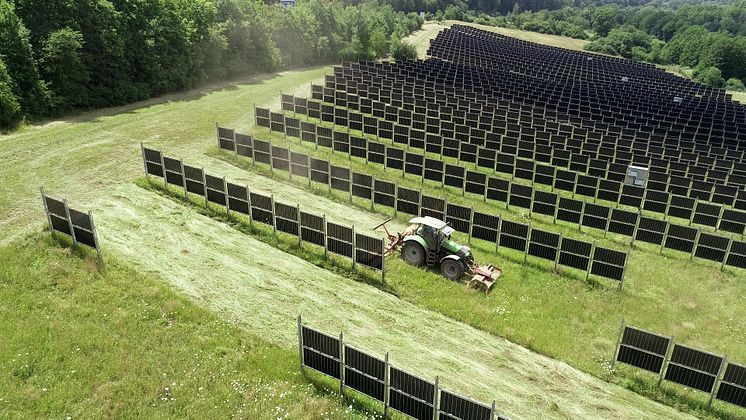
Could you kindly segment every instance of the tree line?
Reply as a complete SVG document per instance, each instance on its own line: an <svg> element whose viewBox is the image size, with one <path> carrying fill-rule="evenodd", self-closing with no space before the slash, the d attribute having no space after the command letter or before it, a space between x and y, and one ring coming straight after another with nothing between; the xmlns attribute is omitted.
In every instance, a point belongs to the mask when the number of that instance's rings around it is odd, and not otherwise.
<svg viewBox="0 0 746 420"><path fill-rule="evenodd" d="M417 14L400 12L380 0L369 0L355 5L326 0L299 0L295 6L289 7L250 0L0 0L0 128L9 128L26 117L35 118L57 115L75 109L93 108L123 104L165 93L187 89L205 82L286 68L379 57L392 50L402 57L413 53L413 49L399 40L422 26L422 20Z"/></svg>
<svg viewBox="0 0 746 420"><path fill-rule="evenodd" d="M448 6L444 12L434 14L433 18L466 20L489 25L501 26L537 32L591 40L585 48L590 51L661 64L683 66L690 69L690 76L700 82L733 90L745 90L746 76L746 0L736 0L729 3L656 2L635 6L612 3L601 6L563 7L555 10L525 11L510 12L505 15L490 15L479 11L469 10L464 3L454 3Z"/></svg>

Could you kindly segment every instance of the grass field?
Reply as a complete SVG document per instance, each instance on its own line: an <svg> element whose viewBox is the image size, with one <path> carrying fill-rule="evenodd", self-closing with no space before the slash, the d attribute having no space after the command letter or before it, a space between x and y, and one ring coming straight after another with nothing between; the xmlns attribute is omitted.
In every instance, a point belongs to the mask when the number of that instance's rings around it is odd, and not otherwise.
<svg viewBox="0 0 746 420"><path fill-rule="evenodd" d="M0 248L0 372L0 418L203 418L206 412L217 418L366 418L371 414L354 408L333 393L319 391L298 372L296 351L267 342L259 336L229 323L180 294L176 293L160 277L136 271L108 252L105 268L91 258L61 247L47 234L38 233Z"/></svg>
<svg viewBox="0 0 746 420"><path fill-rule="evenodd" d="M291 375L296 369L293 319L300 312L310 324L331 332L343 330L350 341L379 354L390 350L393 362L427 377L441 375L443 386L483 400L497 399L499 409L514 418L675 418L688 416L576 369L610 380L701 416L736 417L738 412L718 404L712 414L701 409L702 394L691 397L678 386L650 387L651 377L620 366L621 376L609 375L608 364L620 317L648 329L675 334L678 341L716 351L728 351L732 360L746 360L746 348L737 333L744 328L744 273L720 272L709 265L669 252L659 257L652 248L633 253L625 292L617 293L612 285L559 276L539 267L492 254L489 244L472 244L480 260L500 264L507 272L490 295L485 296L444 280L436 273L413 269L392 258L388 277L393 293L388 293L282 251L175 200L134 185L142 173L139 140L218 175L273 193L279 201L298 203L306 210L366 229L381 221L384 215L370 213L365 205L349 206L344 199L287 182L278 175L271 181L261 170L236 167L243 164L215 151L214 122L246 132L251 126L251 103L278 108L279 91L307 96L310 82L319 80L330 69L316 68L219 86L118 109L107 110L34 127L0 138L1 177L0 194L0 256L13 263L3 264L3 292L11 293L0 304L3 312L21 312L6 332L19 343L43 343L51 321L44 321L54 306L32 303L35 295L55 292L23 287L56 278L50 273L81 264L89 272L70 270L70 278L79 281L53 299L61 310L81 310L83 315L70 314L69 330L79 323L91 338L117 331L95 314L117 311L92 309L86 303L124 308L122 318L139 320L134 304L117 303L115 289L128 300L128 282L157 285L153 299L182 295L217 314L228 334L246 334L245 340L281 353L280 366L261 370L278 381L303 382ZM108 265L101 274L86 260L75 259L40 239L24 239L42 226L43 214L37 190L43 184L52 195L70 198L75 206L93 210ZM146 411L151 389L143 386L133 391L107 394L92 402L77 394L68 398L96 408L129 404L145 416L177 416L183 411ZM38 416L33 405L3 404L10 398L17 402L23 394L23 386L8 379L7 392L0 388L0 408L11 406L13 417L61 416L63 396ZM318 417L304 402L318 398L327 411L344 415L342 402L328 396L308 394L305 388L286 397L300 401L297 405L282 405L292 412ZM471 202L479 209L505 213L503 209L397 176L398 183L447 196L451 202ZM87 386L107 388L124 367L112 366L110 371L95 368L111 358L93 362ZM125 347L132 363L157 366L159 362L138 347ZM156 333L144 325L116 340L133 340L137 346ZM48 269L35 278L30 262L61 252L65 258L49 260ZM218 354L231 354L232 342L209 341L202 348ZM576 227L563 226L565 233L620 245L619 238L604 239L597 233L576 233ZM40 321L27 335L14 327L25 318ZM361 163L321 152L338 163L361 170ZM250 404L252 394L240 389L235 400ZM214 412L231 416L239 403ZM46 371L59 361L46 354ZM370 165L365 171L393 179ZM177 345L163 337L164 351ZM559 361L531 352L528 348L556 357ZM93 277L98 288L85 288ZM149 302L132 291L135 301ZM180 293L175 295L163 283L169 284ZM266 342L253 337L267 334ZM12 349L6 355L26 353ZM102 295L106 302L91 302ZM24 302L17 308L7 302Z"/></svg>

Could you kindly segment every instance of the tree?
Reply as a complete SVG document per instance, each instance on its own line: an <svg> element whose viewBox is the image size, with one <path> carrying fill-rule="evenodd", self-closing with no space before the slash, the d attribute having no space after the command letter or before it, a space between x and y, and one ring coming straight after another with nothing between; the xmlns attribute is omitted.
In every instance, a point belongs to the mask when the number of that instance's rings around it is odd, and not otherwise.
<svg viewBox="0 0 746 420"><path fill-rule="evenodd" d="M0 57L0 129L8 129L13 127L19 120L21 116L21 108L18 99L13 92L12 81L3 60Z"/></svg>
<svg viewBox="0 0 746 420"><path fill-rule="evenodd" d="M397 61L409 61L416 60L418 55L415 46L409 43L402 41L396 40L392 46L392 54L393 58Z"/></svg>
<svg viewBox="0 0 746 420"><path fill-rule="evenodd" d="M46 115L48 102L45 86L40 79L37 67L29 40L29 31L15 13L13 5L6 0L0 0L0 55L3 59L7 68L7 72L13 82L11 86L14 94L18 99L23 111L36 115Z"/></svg>
<svg viewBox="0 0 746 420"><path fill-rule="evenodd" d="M617 18L618 8L614 5L609 5L596 9L592 16L592 24L591 26L593 30L598 36L603 37L607 36L612 29L617 25Z"/></svg>
<svg viewBox="0 0 746 420"><path fill-rule="evenodd" d="M47 82L51 92L52 105L57 111L86 106L89 101L87 83L89 79L88 72L83 61L82 52L84 43L82 34L69 28L64 28L51 33L44 44L41 65L44 77Z"/></svg>
<svg viewBox="0 0 746 420"><path fill-rule="evenodd" d="M385 33L382 28L378 28L373 31L370 41L370 46L376 56L379 57L386 53L388 50L388 41Z"/></svg>
<svg viewBox="0 0 746 420"><path fill-rule="evenodd" d="M729 78L725 83L725 90L738 91L742 92L746 91L746 87L744 84L744 82L738 79L734 78Z"/></svg>
<svg viewBox="0 0 746 420"><path fill-rule="evenodd" d="M714 67L699 67L694 69L693 76L694 80L699 82L705 84L716 87L722 87L725 83L722 77L722 73L718 68Z"/></svg>

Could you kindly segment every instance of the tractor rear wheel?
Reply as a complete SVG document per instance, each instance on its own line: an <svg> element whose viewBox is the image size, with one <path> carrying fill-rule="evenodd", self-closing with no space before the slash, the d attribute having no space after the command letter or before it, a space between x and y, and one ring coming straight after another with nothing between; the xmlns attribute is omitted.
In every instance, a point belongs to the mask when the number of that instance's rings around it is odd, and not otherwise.
<svg viewBox="0 0 746 420"><path fill-rule="evenodd" d="M415 266L421 266L425 259L425 251L422 246L418 243L413 241L408 241L402 246L401 254L404 260L408 263Z"/></svg>
<svg viewBox="0 0 746 420"><path fill-rule="evenodd" d="M441 270L443 275L448 279L454 281L458 281L463 275L465 270L464 265L461 261L452 259L446 259L441 262Z"/></svg>

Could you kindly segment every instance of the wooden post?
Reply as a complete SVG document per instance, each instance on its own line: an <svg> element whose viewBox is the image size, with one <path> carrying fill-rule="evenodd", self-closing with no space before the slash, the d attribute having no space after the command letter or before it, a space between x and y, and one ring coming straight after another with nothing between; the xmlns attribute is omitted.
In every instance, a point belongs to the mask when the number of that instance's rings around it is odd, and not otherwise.
<svg viewBox="0 0 746 420"><path fill-rule="evenodd" d="M77 246L77 241L73 225L71 219L67 199L64 199L63 202L64 203L64 207L69 228L71 233L70 232L73 242L73 246Z"/></svg>
<svg viewBox="0 0 746 420"><path fill-rule="evenodd" d="M623 332L625 328L625 320L626 319L622 318L620 328L618 332L618 335L612 358L612 369L614 368L618 354L619 349Z"/></svg>

